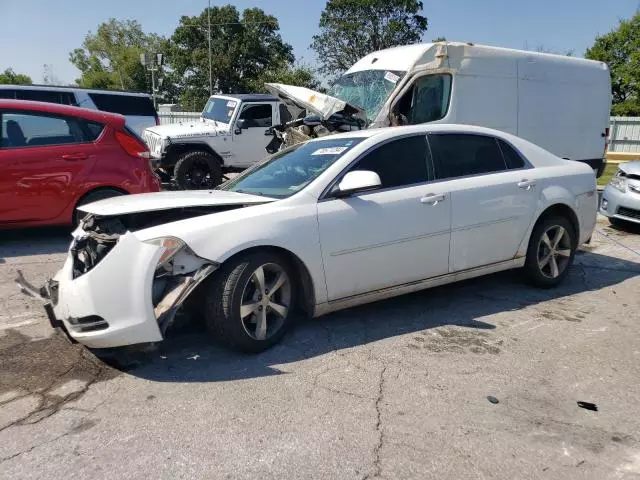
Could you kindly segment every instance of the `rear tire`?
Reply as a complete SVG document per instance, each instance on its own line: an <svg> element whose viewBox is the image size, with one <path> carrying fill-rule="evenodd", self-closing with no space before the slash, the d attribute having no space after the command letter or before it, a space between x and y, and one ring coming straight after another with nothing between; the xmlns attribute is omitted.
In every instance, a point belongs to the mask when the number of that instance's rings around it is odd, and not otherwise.
<svg viewBox="0 0 640 480"><path fill-rule="evenodd" d="M90 192L80 199L75 207L73 212L72 223L74 227L77 227L85 214L79 211L78 207L101 200L118 196L125 195L126 193L115 189L107 188L97 190Z"/></svg>
<svg viewBox="0 0 640 480"><path fill-rule="evenodd" d="M174 169L174 178L180 189L187 190L212 189L222 183L222 169L221 162L213 155L204 151L192 151L180 155Z"/></svg>
<svg viewBox="0 0 640 480"><path fill-rule="evenodd" d="M208 330L226 345L243 352L256 353L267 349L279 342L293 323L296 294L294 272L288 261L279 255L269 252L258 252L240 256L225 265L213 276L203 291L205 310L205 317Z"/></svg>
<svg viewBox="0 0 640 480"><path fill-rule="evenodd" d="M566 217L553 216L541 219L535 227L530 238L524 270L530 283L540 288L551 288L560 284L568 274L569 268L574 258L577 247L577 236L571 222Z"/></svg>

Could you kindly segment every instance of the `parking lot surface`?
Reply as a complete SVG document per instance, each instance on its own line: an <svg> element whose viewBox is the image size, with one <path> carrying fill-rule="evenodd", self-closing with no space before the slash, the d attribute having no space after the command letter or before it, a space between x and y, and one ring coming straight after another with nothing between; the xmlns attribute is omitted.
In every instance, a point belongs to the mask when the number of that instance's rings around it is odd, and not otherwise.
<svg viewBox="0 0 640 480"><path fill-rule="evenodd" d="M640 232L615 229L600 221L591 244L581 249L565 283L555 290L537 290L522 284L517 271L498 274L344 311L314 320L303 320L279 346L256 356L239 355L217 346L197 326L175 332L157 348L123 353L106 363L51 331L38 301L21 295L12 281L19 268L38 286L59 268L66 252L69 231L0 232L0 478L38 478L276 478L599 479L640 479Z"/></svg>

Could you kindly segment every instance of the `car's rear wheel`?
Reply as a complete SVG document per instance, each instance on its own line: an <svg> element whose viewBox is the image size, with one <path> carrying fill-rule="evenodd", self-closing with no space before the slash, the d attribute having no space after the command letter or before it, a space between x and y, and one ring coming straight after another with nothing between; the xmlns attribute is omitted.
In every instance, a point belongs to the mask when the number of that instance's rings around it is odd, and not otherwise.
<svg viewBox="0 0 640 480"><path fill-rule="evenodd" d="M274 252L257 252L238 257L222 267L211 280L204 293L205 301L205 315L207 326L211 333L229 346L247 352L259 352L272 346L282 338L292 323L294 313L295 297L294 271L287 260Z"/></svg>
<svg viewBox="0 0 640 480"><path fill-rule="evenodd" d="M86 214L78 210L78 207L92 203L101 200L118 196L125 195L126 193L119 190L114 189L110 188L102 188L104 189L97 190L90 192L80 199L77 204L74 210L72 220L74 227L78 225L80 221Z"/></svg>
<svg viewBox="0 0 640 480"><path fill-rule="evenodd" d="M567 218L556 216L541 219L535 227L530 238L525 265L525 269L529 281L536 286L543 288L551 288L561 283L568 274L569 267L573 261L577 245L576 233L572 224Z"/></svg>
<svg viewBox="0 0 640 480"><path fill-rule="evenodd" d="M193 151L182 154L179 158L174 168L174 178L179 187L184 190L212 189L222 183L222 169L220 161L210 153L203 151Z"/></svg>

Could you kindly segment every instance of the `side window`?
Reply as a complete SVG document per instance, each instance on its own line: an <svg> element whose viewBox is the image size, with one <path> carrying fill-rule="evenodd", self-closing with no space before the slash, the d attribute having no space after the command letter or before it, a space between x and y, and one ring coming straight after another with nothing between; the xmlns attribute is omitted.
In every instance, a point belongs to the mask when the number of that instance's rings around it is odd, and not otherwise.
<svg viewBox="0 0 640 480"><path fill-rule="evenodd" d="M0 89L0 98L3 99L15 99L16 97L16 91L11 89Z"/></svg>
<svg viewBox="0 0 640 480"><path fill-rule="evenodd" d="M96 141L104 129L104 125L96 122L86 121L83 123L85 127L85 135L88 141Z"/></svg>
<svg viewBox="0 0 640 480"><path fill-rule="evenodd" d="M451 75L445 74L429 75L418 78L413 85L411 89L404 94L395 106L394 111L395 115L399 118L395 124L420 124L435 121L443 118L447 113L449 105L452 79Z"/></svg>
<svg viewBox="0 0 640 480"><path fill-rule="evenodd" d="M84 131L79 122L73 118L45 115L34 112L2 112L1 141L2 148L14 148L35 147L79 143L90 141L88 132Z"/></svg>
<svg viewBox="0 0 640 480"><path fill-rule="evenodd" d="M16 98L20 100L38 101L52 103L60 103L60 96L59 92L54 91L42 90L24 90L20 89L16 91Z"/></svg>
<svg viewBox="0 0 640 480"><path fill-rule="evenodd" d="M428 147L426 137L421 135L394 140L381 146L370 152L349 170L366 170L376 172L380 177L383 188L388 188L423 183L429 180L428 157Z"/></svg>
<svg viewBox="0 0 640 480"><path fill-rule="evenodd" d="M496 172L506 170L506 166L497 142L495 138L490 136L467 134L429 134L429 140L434 157L436 179L443 179Z"/></svg>
<svg viewBox="0 0 640 480"><path fill-rule="evenodd" d="M517 153L513 147L501 139L497 139L507 167L509 169L516 169L525 167L525 163L521 155Z"/></svg>
<svg viewBox="0 0 640 480"><path fill-rule="evenodd" d="M150 97L143 95L111 94L101 93L89 93L88 95L96 106L97 110L115 113L127 116L143 116L152 117L156 115L156 111Z"/></svg>
<svg viewBox="0 0 640 480"><path fill-rule="evenodd" d="M257 105L248 105L244 107L239 118L245 120L245 128L260 127L268 127L272 126L272 104L261 104Z"/></svg>

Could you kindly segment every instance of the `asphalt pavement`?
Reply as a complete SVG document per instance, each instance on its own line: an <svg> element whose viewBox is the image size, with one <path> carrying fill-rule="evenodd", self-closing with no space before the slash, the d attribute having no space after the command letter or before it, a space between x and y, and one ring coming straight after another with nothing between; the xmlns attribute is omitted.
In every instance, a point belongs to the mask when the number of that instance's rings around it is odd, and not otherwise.
<svg viewBox="0 0 640 480"><path fill-rule="evenodd" d="M581 249L565 283L555 290L536 290L522 283L519 272L506 272L352 309L313 320L302 320L281 345L256 356L241 355L221 348L197 325L176 330L154 350L121 352L106 362L78 345L72 345L51 330L38 301L21 295L13 283L17 268L38 285L55 272L64 259L70 234L66 229L0 233L0 478L15 479L211 478L470 479L640 479L640 230L614 229L601 219L591 244Z"/></svg>

